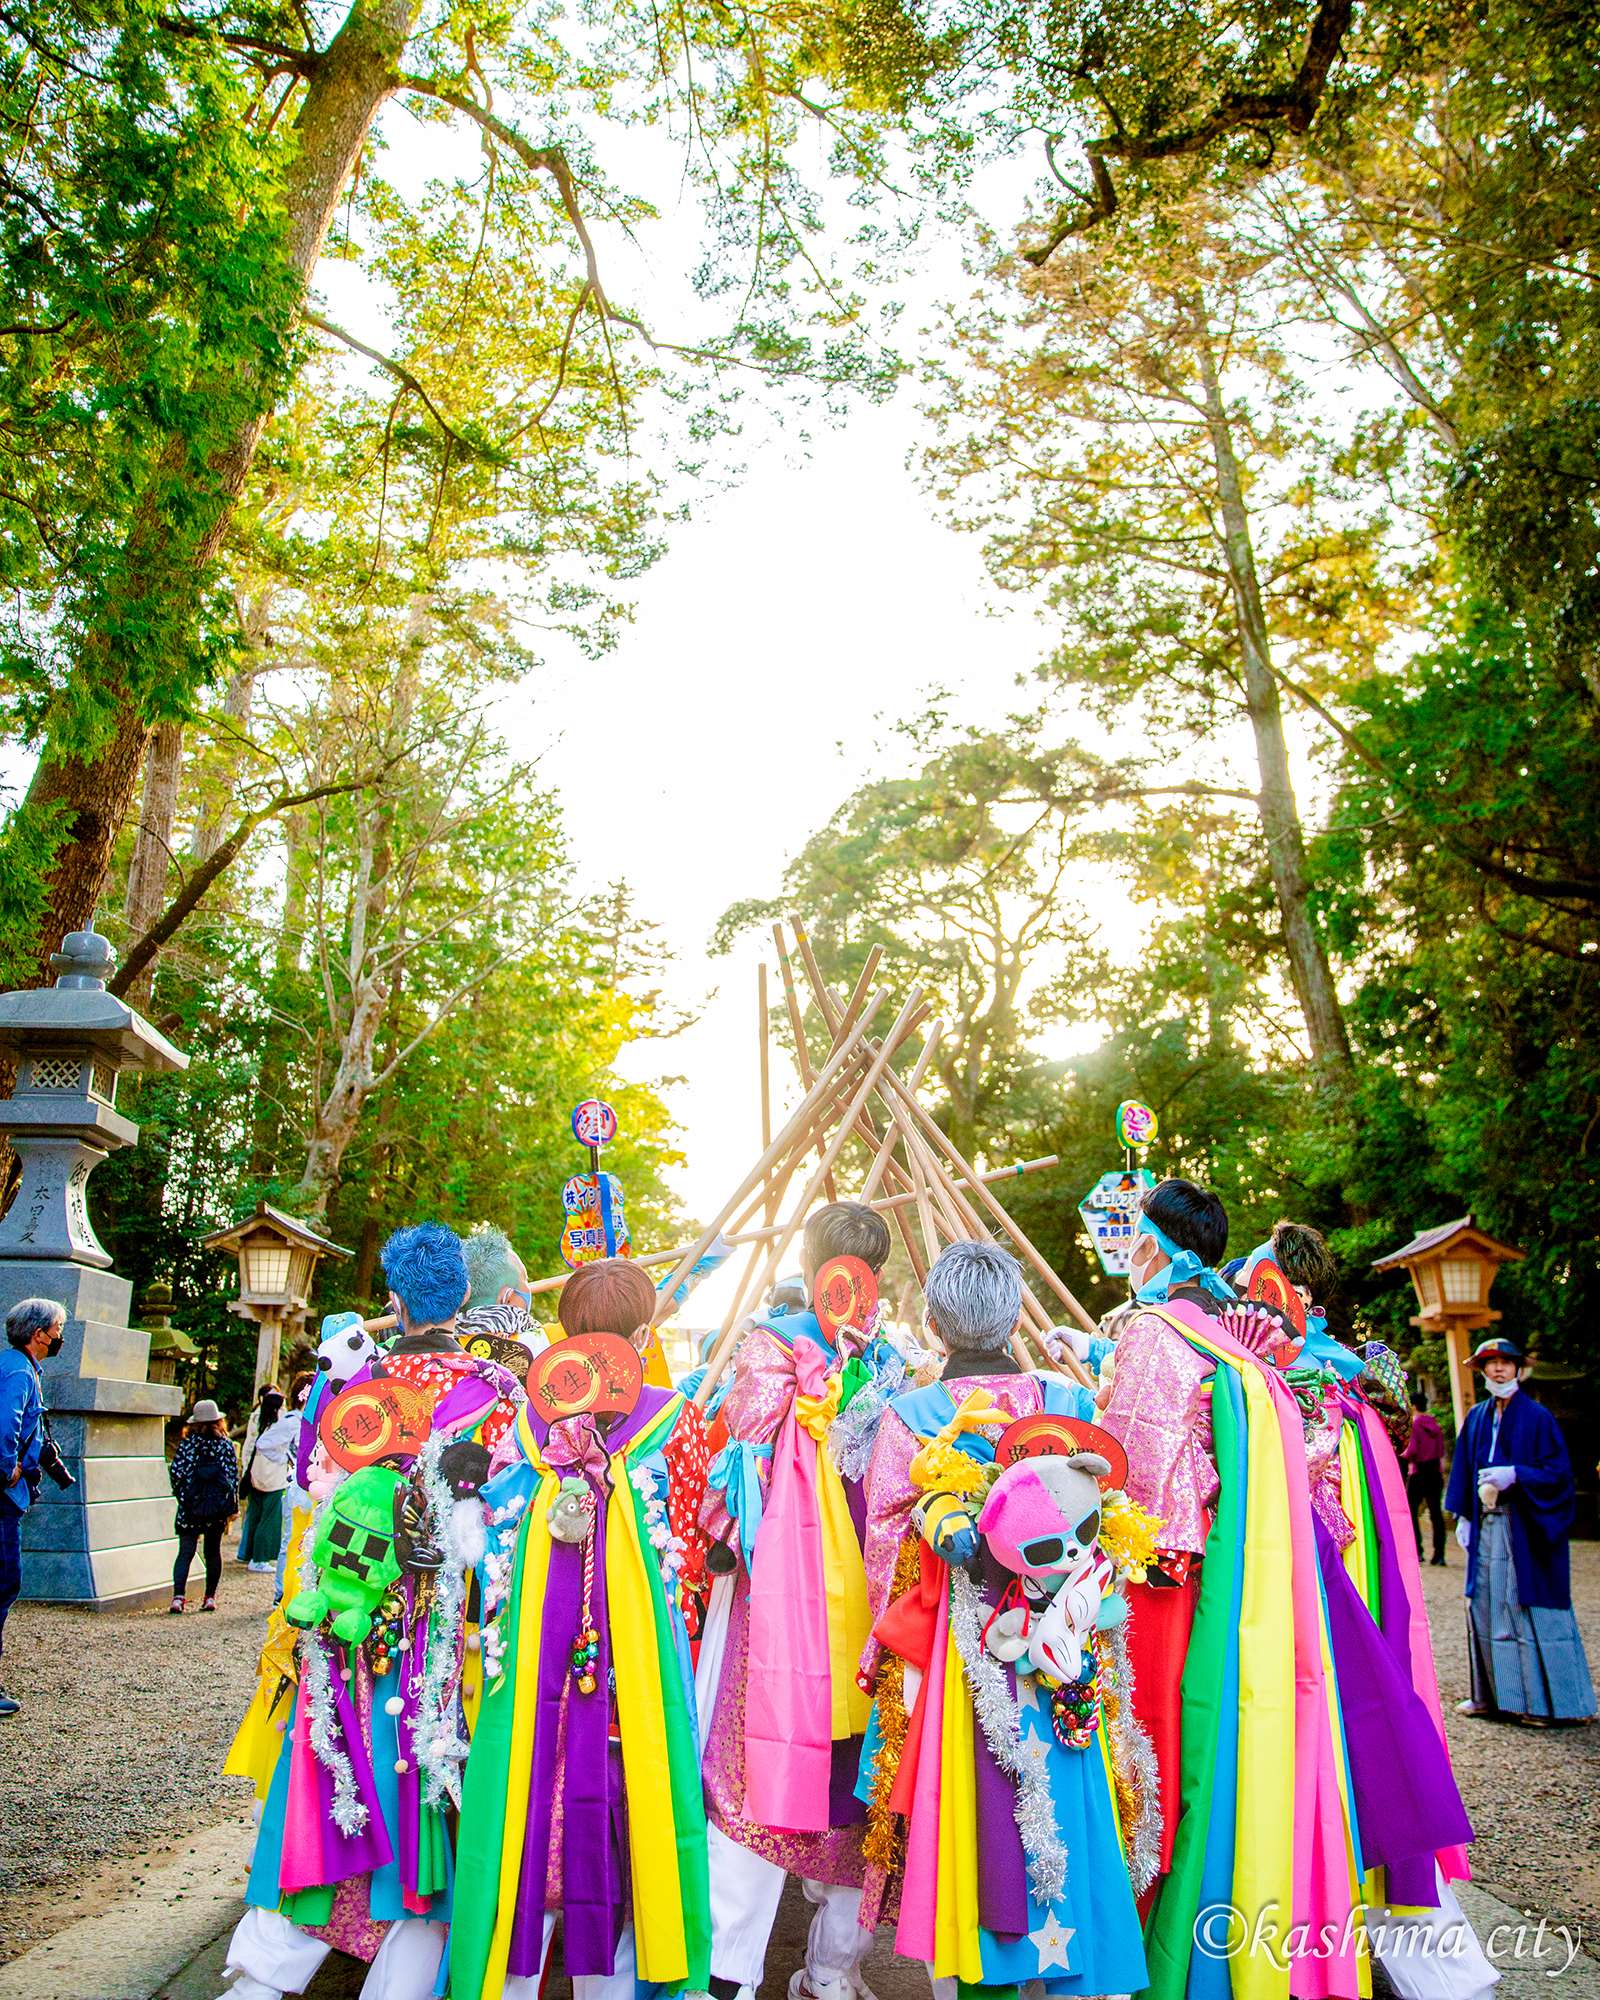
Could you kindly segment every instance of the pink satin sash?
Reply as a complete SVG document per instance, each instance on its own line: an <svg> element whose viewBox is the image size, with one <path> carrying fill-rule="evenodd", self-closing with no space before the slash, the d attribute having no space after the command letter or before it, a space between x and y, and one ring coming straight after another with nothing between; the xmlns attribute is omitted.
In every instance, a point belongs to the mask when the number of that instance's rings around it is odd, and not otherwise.
<svg viewBox="0 0 1600 2000"><path fill-rule="evenodd" d="M749 1604L749 1644L745 1708L745 1815L758 1824L774 1829L819 1832L828 1830L832 1740L832 1682L821 1523L816 1490L818 1444L797 1420L792 1402L774 1443L769 1491L754 1549ZM794 1342L793 1360L797 1392L813 1397L823 1392L826 1370L822 1350L803 1335Z"/></svg>
<svg viewBox="0 0 1600 2000"><path fill-rule="evenodd" d="M936 1955L936 1923L945 1688L949 1623L949 1586L946 1580L941 1589L931 1661L919 1696L925 1710L912 1813L908 1823L904 1875L895 1949L900 1955L932 1964Z"/></svg>

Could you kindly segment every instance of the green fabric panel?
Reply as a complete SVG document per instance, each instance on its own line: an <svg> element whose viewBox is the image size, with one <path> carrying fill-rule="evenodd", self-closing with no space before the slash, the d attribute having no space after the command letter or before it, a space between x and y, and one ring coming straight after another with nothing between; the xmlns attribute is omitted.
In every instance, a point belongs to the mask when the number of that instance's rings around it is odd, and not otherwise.
<svg viewBox="0 0 1600 2000"><path fill-rule="evenodd" d="M661 1684L687 1962L686 1989L703 1993L708 1987L711 1932L709 1909L709 1871L703 1789L696 1749L696 1734L686 1710L675 1642L664 1597L665 1585L657 1570L652 1596L658 1666ZM655 1554L647 1535L643 1501L630 1480L628 1487L641 1551L649 1563ZM656 1445L654 1437L640 1449L643 1457Z"/></svg>
<svg viewBox="0 0 1600 2000"><path fill-rule="evenodd" d="M1244 1500L1232 1471L1237 1462L1237 1420L1230 1397L1212 1396L1213 1425L1221 1486L1215 1519L1208 1535L1193 1628L1182 1679L1180 1810L1169 1875L1163 1880L1145 1928L1150 1993L1158 2000L1184 2000L1204 1869L1219 1732L1226 1720L1220 1713L1226 1651L1234 1591L1240 1509Z"/></svg>
<svg viewBox="0 0 1600 2000"><path fill-rule="evenodd" d="M418 1847L417 1891L422 1897L446 1893L450 1885L444 1846L444 1830L442 1816L438 1808L424 1805L420 1809Z"/></svg>
<svg viewBox="0 0 1600 2000"><path fill-rule="evenodd" d="M331 1922L335 1885L327 1884L308 1888L292 1893L283 1900L282 1912L292 1924L302 1927L322 1926Z"/></svg>
<svg viewBox="0 0 1600 2000"><path fill-rule="evenodd" d="M990 1986L966 1982L957 1977L958 2000L1018 2000L1019 1988L1015 1983L1005 1986Z"/></svg>
<svg viewBox="0 0 1600 2000"><path fill-rule="evenodd" d="M504 1675L496 1691L485 1685L473 1734L473 1751L465 1765L456 1864L458 1891L454 1901L450 1941L450 1993L460 2000L480 2000L494 1933L504 1840L521 1613L526 1524L533 1511L532 1502L524 1512L508 1610L504 1615L507 1628Z"/></svg>

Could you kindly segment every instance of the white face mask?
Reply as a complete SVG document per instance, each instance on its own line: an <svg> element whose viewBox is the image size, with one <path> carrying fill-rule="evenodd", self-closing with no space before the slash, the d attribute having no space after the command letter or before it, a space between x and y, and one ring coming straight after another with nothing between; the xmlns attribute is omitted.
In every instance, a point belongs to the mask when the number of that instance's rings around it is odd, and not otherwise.
<svg viewBox="0 0 1600 2000"><path fill-rule="evenodd" d="M1518 1378L1514 1377L1502 1382L1486 1381L1485 1385L1490 1395L1497 1399L1504 1400L1516 1392L1519 1386Z"/></svg>

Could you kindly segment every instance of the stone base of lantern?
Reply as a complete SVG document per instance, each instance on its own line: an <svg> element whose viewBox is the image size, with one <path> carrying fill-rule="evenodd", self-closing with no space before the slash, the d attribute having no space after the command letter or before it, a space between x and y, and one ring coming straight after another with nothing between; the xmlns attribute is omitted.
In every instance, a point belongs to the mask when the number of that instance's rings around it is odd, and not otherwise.
<svg viewBox="0 0 1600 2000"><path fill-rule="evenodd" d="M0 1316L25 1297L53 1298L67 1310L63 1347L40 1367L56 1445L78 1484L64 1492L46 1478L22 1525L24 1598L98 1609L131 1609L169 1596L176 1543L165 1451L165 1423L183 1409L179 1387L145 1380L151 1334L129 1325L132 1285L109 1272L63 1261L22 1259L0 1261Z"/></svg>

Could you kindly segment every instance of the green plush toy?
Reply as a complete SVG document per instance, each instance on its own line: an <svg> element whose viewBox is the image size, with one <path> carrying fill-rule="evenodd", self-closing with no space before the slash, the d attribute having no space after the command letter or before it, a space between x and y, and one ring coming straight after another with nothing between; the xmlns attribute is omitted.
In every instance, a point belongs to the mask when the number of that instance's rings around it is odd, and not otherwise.
<svg viewBox="0 0 1600 2000"><path fill-rule="evenodd" d="M336 1488L321 1508L311 1553L319 1572L319 1587L298 1592L283 1608L288 1623L305 1630L315 1627L333 1612L333 1635L347 1644L360 1644L372 1627L372 1614L388 1587L402 1575L395 1551L396 1496L406 1484L404 1476L385 1466L370 1466L354 1473Z"/></svg>

